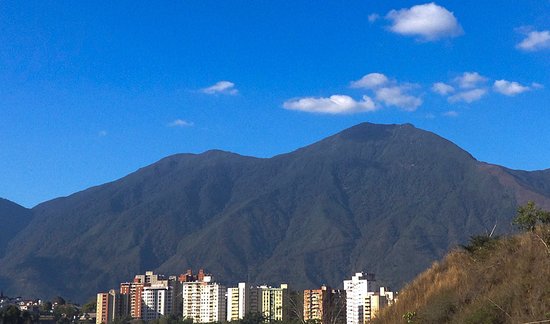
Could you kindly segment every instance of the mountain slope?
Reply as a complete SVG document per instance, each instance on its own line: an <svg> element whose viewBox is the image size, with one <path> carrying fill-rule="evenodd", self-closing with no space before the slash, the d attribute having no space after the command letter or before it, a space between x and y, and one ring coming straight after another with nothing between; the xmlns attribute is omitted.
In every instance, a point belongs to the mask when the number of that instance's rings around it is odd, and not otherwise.
<svg viewBox="0 0 550 324"><path fill-rule="evenodd" d="M324 283L339 287L342 279L354 271L365 270L376 272L381 282L397 287L409 280L457 244L465 242L470 235L490 229L497 222L499 231L507 231L518 202L533 195L541 206L550 202L545 180L546 173L524 173L481 163L452 143L432 133L417 129L410 125L377 125L364 123L293 152L267 159L252 158L219 151L171 156L116 181L38 205L33 210L34 220L9 243L19 247L0 260L0 273L7 291L46 296L58 294L83 301L98 291L113 287L137 273L152 269L175 274L190 268L204 267L227 283L248 280L255 282L289 282L297 288L312 287Z"/></svg>
<svg viewBox="0 0 550 324"><path fill-rule="evenodd" d="M4 255L10 251L9 243L32 221L32 211L8 200L0 198L0 261ZM4 273L0 271L0 292L3 287L8 287L8 278L4 277ZM17 245L12 248L17 250Z"/></svg>
<svg viewBox="0 0 550 324"><path fill-rule="evenodd" d="M11 239L12 239L24 228L28 225L32 218L32 214L30 210L8 200L0 198L0 259L6 252L7 246Z"/></svg>
<svg viewBox="0 0 550 324"><path fill-rule="evenodd" d="M406 323L402 315L409 314L414 323L469 323L473 324L484 323L541 323L550 321L550 252L542 239L550 240L550 227L541 227L534 233L526 233L485 243L468 252L464 250L454 250L441 261L433 264L431 268L422 273L403 289L396 304L385 310L375 324L392 323Z"/></svg>

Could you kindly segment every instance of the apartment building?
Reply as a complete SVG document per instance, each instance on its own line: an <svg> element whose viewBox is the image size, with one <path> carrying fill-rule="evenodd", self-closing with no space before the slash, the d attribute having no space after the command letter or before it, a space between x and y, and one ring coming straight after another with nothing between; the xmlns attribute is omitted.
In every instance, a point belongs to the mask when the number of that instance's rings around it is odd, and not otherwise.
<svg viewBox="0 0 550 324"><path fill-rule="evenodd" d="M173 296L173 290L170 285L159 283L144 287L142 298L142 320L149 321L157 319L165 315L172 314L173 302L172 300Z"/></svg>
<svg viewBox="0 0 550 324"><path fill-rule="evenodd" d="M128 307L127 311L130 317L137 319L142 319L142 299L144 284L140 282L127 282L125 283L121 283L120 288L120 293L128 296L128 303L127 307Z"/></svg>
<svg viewBox="0 0 550 324"><path fill-rule="evenodd" d="M372 292L374 284L374 275L360 272L352 276L351 280L344 280L344 289L346 293L346 324L362 324L366 322L365 303L369 296L369 292Z"/></svg>
<svg viewBox="0 0 550 324"><path fill-rule="evenodd" d="M261 288L257 287L253 287L246 283L242 282L237 287L227 288L227 321L234 321L242 319L247 313L256 313L261 312Z"/></svg>
<svg viewBox="0 0 550 324"><path fill-rule="evenodd" d="M277 288L266 286L260 286L260 311L264 317L268 322L275 321L280 321L287 320L290 314L289 309L289 292L287 284L281 284L279 288Z"/></svg>
<svg viewBox="0 0 550 324"><path fill-rule="evenodd" d="M187 319L191 319L196 323L201 323L220 322L226 320L226 287L214 282L212 276L203 274L196 281L186 282L182 282L182 293L183 317Z"/></svg>
<svg viewBox="0 0 550 324"><path fill-rule="evenodd" d="M113 321L118 318L122 317L126 315L125 310L123 306L128 304L127 299L127 295L121 294L113 289L106 293L97 293L96 320L96 324L107 324Z"/></svg>
<svg viewBox="0 0 550 324"><path fill-rule="evenodd" d="M364 320L368 322L369 321L377 317L379 313L383 308L393 304L395 301L395 295L393 292L387 291L385 287L380 287L378 292L371 293L365 298L364 311Z"/></svg>
<svg viewBox="0 0 550 324"><path fill-rule="evenodd" d="M324 285L319 288L321 289L304 290L303 311L304 321L317 321L326 324L341 324L345 323L346 307L345 292L340 290L331 289L331 288Z"/></svg>
<svg viewBox="0 0 550 324"><path fill-rule="evenodd" d="M133 282L125 283L121 283L120 288L120 294L126 295L128 301L124 307L126 311L132 318L145 320L156 319L163 315L173 314L177 308L175 302L175 297L179 292L176 277L167 278L162 275L156 274L151 271L147 271L146 273L135 276Z"/></svg>

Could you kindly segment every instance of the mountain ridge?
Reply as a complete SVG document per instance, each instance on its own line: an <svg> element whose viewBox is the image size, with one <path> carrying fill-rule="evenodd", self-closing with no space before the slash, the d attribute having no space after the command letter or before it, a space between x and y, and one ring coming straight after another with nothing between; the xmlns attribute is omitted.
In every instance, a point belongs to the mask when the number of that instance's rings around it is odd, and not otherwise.
<svg viewBox="0 0 550 324"><path fill-rule="evenodd" d="M176 274L190 268L205 267L223 281L231 283L244 280L274 283L288 281L298 289L326 283L338 287L344 278L354 271L365 270L378 273L380 280L397 288L457 244L465 242L469 236L491 228L497 222L499 231L508 231L511 217L522 199L534 197L541 206L550 203L546 172L515 171L477 161L473 156L453 143L437 135L410 125L383 125L363 123L296 150L268 158L256 158L218 150L212 150L197 154L184 153L169 156L117 180L37 205L32 210L33 220L10 241L11 250L0 261L0 286L9 291L41 295L52 292L83 301L98 291L111 288L145 270L155 270Z"/></svg>

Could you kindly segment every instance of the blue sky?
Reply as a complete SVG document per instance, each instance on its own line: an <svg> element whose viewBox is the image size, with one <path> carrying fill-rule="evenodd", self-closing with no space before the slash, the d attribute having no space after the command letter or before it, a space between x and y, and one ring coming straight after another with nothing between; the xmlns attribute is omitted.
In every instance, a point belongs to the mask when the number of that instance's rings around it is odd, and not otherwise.
<svg viewBox="0 0 550 324"><path fill-rule="evenodd" d="M483 1L331 1L212 1L162 1L0 1L0 184L0 196L30 207L43 201L68 194L121 177L170 154L218 149L267 158L306 145L361 122L388 123L410 123L448 138L481 160L512 168L532 170L550 168L550 0L503 1L498 3Z"/></svg>

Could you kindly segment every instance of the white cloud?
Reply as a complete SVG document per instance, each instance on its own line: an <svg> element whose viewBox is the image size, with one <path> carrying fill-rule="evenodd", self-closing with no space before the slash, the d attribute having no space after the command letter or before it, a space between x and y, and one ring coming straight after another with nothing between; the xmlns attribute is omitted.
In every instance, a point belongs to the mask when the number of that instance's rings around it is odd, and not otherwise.
<svg viewBox="0 0 550 324"><path fill-rule="evenodd" d="M108 132L106 130L102 130L98 132L98 136L100 137L104 137L108 135Z"/></svg>
<svg viewBox="0 0 550 324"><path fill-rule="evenodd" d="M373 23L377 21L380 17L380 15L376 13L371 13L373 14L368 15L368 21L371 23Z"/></svg>
<svg viewBox="0 0 550 324"><path fill-rule="evenodd" d="M319 98L309 97L290 100L284 102L283 106L285 109L302 111L314 113L329 114L349 114L363 112L369 112L377 110L378 108L372 99L367 96L363 96L361 100L357 101L346 95L333 95L328 98L324 97Z"/></svg>
<svg viewBox="0 0 550 324"><path fill-rule="evenodd" d="M360 79L356 81L352 81L350 86L353 88L360 88L373 89L384 85L388 83L389 83L389 79L383 74L379 73L369 73Z"/></svg>
<svg viewBox="0 0 550 324"><path fill-rule="evenodd" d="M407 111L413 111L422 104L422 100L419 98L409 94L408 91L417 86L416 84L399 83L395 80L391 80L385 75L381 73L370 73L365 75L360 79L350 83L350 88L359 88L372 90L374 92L376 100L387 106L395 106Z"/></svg>
<svg viewBox="0 0 550 324"><path fill-rule="evenodd" d="M542 31L531 31L526 33L526 37L518 44L515 46L518 48L525 51L535 51L545 49L550 49L550 30L544 30Z"/></svg>
<svg viewBox="0 0 550 324"><path fill-rule="evenodd" d="M235 84L233 82L227 81L220 81L209 87L201 89L201 92L208 94L221 94L234 95L238 94L238 90L235 88Z"/></svg>
<svg viewBox="0 0 550 324"><path fill-rule="evenodd" d="M477 87L478 85L487 81L486 77L482 76L477 72L465 72L460 76L455 78L454 80L458 85L460 88L464 89L468 89Z"/></svg>
<svg viewBox="0 0 550 324"><path fill-rule="evenodd" d="M191 127L195 125L193 124L195 123L180 119L175 119L175 120L169 123L168 122L168 127Z"/></svg>
<svg viewBox="0 0 550 324"><path fill-rule="evenodd" d="M454 92L456 90L452 86L442 82L435 82L432 87L432 91L439 94L443 96L445 96L449 94Z"/></svg>
<svg viewBox="0 0 550 324"><path fill-rule="evenodd" d="M386 19L392 21L392 25L390 26L390 30L401 35L412 36L417 36L426 41L433 41L447 37L455 37L464 33L462 29L453 13L433 2L420 5L416 5L408 9L392 10L386 15Z"/></svg>
<svg viewBox="0 0 550 324"><path fill-rule="evenodd" d="M532 88L535 89L543 89L544 87L545 86L541 84L536 82L533 82L531 85Z"/></svg>
<svg viewBox="0 0 550 324"><path fill-rule="evenodd" d="M494 91L503 94L507 96L514 96L521 93L531 90L530 87L522 85L517 82L513 82L505 80L498 80L494 82L493 87Z"/></svg>
<svg viewBox="0 0 550 324"><path fill-rule="evenodd" d="M443 116L450 117L458 117L459 113L453 110L449 111L445 112L444 111Z"/></svg>
<svg viewBox="0 0 550 324"><path fill-rule="evenodd" d="M487 89L474 89L470 90L461 92L449 97L448 100L450 103L454 103L462 101L468 103L470 103L476 101L480 99L487 93Z"/></svg>
<svg viewBox="0 0 550 324"><path fill-rule="evenodd" d="M387 106L395 106L407 111L413 111L417 109L422 103L422 99L406 93L409 88L408 86L393 86L389 87L385 87L379 88L375 90L376 100L383 102Z"/></svg>

